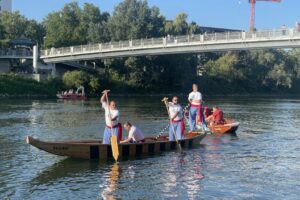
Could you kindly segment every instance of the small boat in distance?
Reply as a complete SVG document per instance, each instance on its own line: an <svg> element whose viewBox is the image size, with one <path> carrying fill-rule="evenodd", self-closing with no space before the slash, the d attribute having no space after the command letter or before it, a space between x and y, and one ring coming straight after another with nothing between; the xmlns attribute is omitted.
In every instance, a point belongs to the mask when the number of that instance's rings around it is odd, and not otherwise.
<svg viewBox="0 0 300 200"><path fill-rule="evenodd" d="M74 92L73 88L68 91L63 92L56 94L57 98L61 99L70 100L86 100L87 98L85 94L85 91L83 86L79 86L74 94Z"/></svg>
<svg viewBox="0 0 300 200"><path fill-rule="evenodd" d="M233 120L225 120L225 123L216 125L208 125L209 130L210 128L211 133L216 134L234 133L235 133L238 128L240 123Z"/></svg>
<svg viewBox="0 0 300 200"><path fill-rule="evenodd" d="M39 140L34 138L30 136L27 136L26 141L28 144L52 154L76 158L106 160L113 159L111 145L103 144L101 140L79 141L68 141L48 142ZM158 154L165 151L169 151L176 150L178 147L176 141L169 141L167 136L161 136L157 138L155 137L146 137L144 143L138 144L126 143L122 144L118 144L119 150L119 159L139 156L145 155ZM185 133L185 139L179 141L182 148L193 148L199 145L201 140L205 137L206 133L194 132Z"/></svg>

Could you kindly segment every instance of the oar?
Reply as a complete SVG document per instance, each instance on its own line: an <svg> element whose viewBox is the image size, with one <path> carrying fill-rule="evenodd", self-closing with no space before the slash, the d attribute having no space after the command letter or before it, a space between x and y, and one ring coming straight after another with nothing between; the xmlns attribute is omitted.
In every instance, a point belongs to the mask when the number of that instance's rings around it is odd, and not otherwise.
<svg viewBox="0 0 300 200"><path fill-rule="evenodd" d="M105 91L106 93L106 99L108 110L109 117L111 126L111 143L112 153L115 160L116 161L118 160L119 152L117 140L117 138L114 134L114 130L112 121L110 111L108 96L108 94L107 93L111 90L107 90Z"/></svg>
<svg viewBox="0 0 300 200"><path fill-rule="evenodd" d="M178 146L179 151L181 152L182 150L181 144L178 142L174 127L172 123L172 120L170 115L169 108L167 104L167 100L169 99L165 98L161 101L165 103L167 111L169 117L170 123L173 133L175 140Z"/></svg>

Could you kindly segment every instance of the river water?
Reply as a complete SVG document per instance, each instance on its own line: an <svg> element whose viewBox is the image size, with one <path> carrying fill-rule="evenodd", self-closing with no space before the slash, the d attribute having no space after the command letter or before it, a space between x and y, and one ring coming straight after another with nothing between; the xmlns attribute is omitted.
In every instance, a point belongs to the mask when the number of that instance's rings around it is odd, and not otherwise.
<svg viewBox="0 0 300 200"><path fill-rule="evenodd" d="M185 156L175 152L167 152L157 156L153 156L137 160L122 161L117 164L113 162L102 163L95 161L73 159L52 155L41 151L25 143L26 135L32 135L44 140L66 140L99 139L102 135L104 124L104 114L96 99L83 102L48 100L0 100L0 199L300 199L300 98L248 97L208 97L205 102L209 105L219 105L224 111L226 116L236 119L241 123L236 135L214 136L209 134L202 142L199 148L185 151ZM154 135L167 125L167 114L160 101L161 97L137 98L116 97L121 113L121 121L129 120L135 123L148 135Z"/></svg>

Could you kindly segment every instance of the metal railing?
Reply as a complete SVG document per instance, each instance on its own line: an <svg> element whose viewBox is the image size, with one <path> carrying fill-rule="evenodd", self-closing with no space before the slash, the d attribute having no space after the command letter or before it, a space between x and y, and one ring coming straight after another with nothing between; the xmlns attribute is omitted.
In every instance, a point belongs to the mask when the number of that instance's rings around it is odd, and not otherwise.
<svg viewBox="0 0 300 200"><path fill-rule="evenodd" d="M33 57L33 52L29 50L23 49L0 49L0 57L5 58L24 58Z"/></svg>
<svg viewBox="0 0 300 200"><path fill-rule="evenodd" d="M46 49L40 52L41 58L48 58L55 57L76 55L93 53L118 51L135 50L151 48L164 48L170 46L200 45L224 43L224 44L234 42L238 43L239 42L263 41L268 40L284 40L291 39L295 37L300 38L300 29L288 28L282 29L268 30L264 30L253 32L232 32L200 34L193 35L175 36L169 36L158 38L143 39L122 41L94 44L67 47Z"/></svg>

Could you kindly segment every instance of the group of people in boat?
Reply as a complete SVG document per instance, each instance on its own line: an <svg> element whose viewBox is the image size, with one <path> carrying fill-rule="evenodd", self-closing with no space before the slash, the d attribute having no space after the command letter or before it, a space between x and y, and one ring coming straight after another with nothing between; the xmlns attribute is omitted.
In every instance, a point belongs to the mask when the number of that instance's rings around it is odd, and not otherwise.
<svg viewBox="0 0 300 200"><path fill-rule="evenodd" d="M188 97L189 104L184 110L178 102L178 97L176 96L173 97L171 102L169 102L167 97L164 97L162 101L164 102L167 108L169 116L170 121L169 128L169 141L181 140L184 139L184 132L185 128L184 119L188 114L188 119L190 127L190 131L196 130L196 125L199 124L205 131L209 130L207 124L211 125L210 126L224 123L223 113L219 107L215 106L213 108L203 107L202 94L198 90L198 86L195 84L193 84L191 92ZM123 125L124 129L128 131L128 138L122 141L122 126L119 120L120 113L118 109L115 101L108 101L108 94L109 90L104 90L100 100L101 105L105 112L105 121L106 125L104 131L103 144L110 144L110 140L113 133L117 137L118 143L143 143L145 139L143 132L139 128L128 121Z"/></svg>

